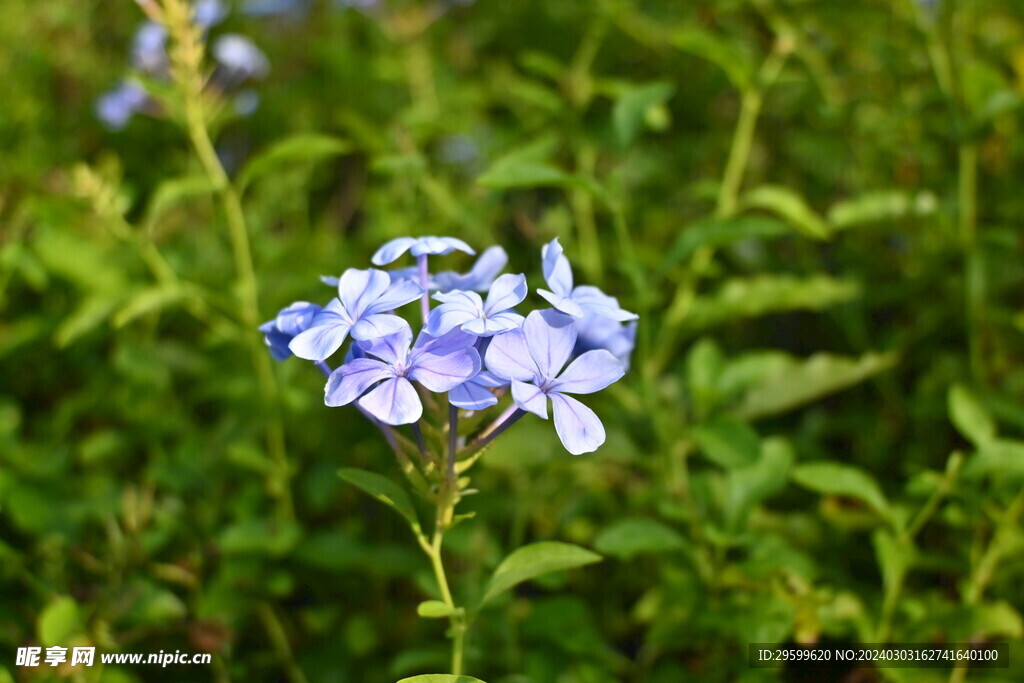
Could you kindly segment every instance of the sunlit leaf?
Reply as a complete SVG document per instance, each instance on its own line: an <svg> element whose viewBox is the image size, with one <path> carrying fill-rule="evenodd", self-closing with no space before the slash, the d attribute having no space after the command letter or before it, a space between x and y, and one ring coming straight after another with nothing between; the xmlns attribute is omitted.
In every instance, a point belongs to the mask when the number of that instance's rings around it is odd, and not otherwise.
<svg viewBox="0 0 1024 683"><path fill-rule="evenodd" d="M741 199L741 206L745 209L758 209L772 212L788 222L792 227L806 236L816 239L826 239L831 235L826 223L806 202L799 194L787 187L772 185L762 185L746 192Z"/></svg>
<svg viewBox="0 0 1024 683"><path fill-rule="evenodd" d="M332 136L314 133L300 133L284 139L253 157L243 169L237 179L238 187L243 190L256 179L279 171L285 167L297 163L309 163L351 152L353 148L349 142Z"/></svg>
<svg viewBox="0 0 1024 683"><path fill-rule="evenodd" d="M338 471L338 475L344 480L354 485L373 497L396 510L410 525L417 532L420 528L419 523L411 501L406 491L389 479L376 473L354 468L345 468Z"/></svg>
<svg viewBox="0 0 1024 683"><path fill-rule="evenodd" d="M848 497L862 501L884 518L888 518L890 514L889 503L873 478L862 470L852 466L833 462L823 461L799 464L793 472L793 480L800 485L822 494Z"/></svg>
<svg viewBox="0 0 1024 683"><path fill-rule="evenodd" d="M514 551L502 561L493 574L480 603L485 603L496 596L520 583L551 572L579 567L601 561L601 556L581 547L561 542L545 541L522 547Z"/></svg>

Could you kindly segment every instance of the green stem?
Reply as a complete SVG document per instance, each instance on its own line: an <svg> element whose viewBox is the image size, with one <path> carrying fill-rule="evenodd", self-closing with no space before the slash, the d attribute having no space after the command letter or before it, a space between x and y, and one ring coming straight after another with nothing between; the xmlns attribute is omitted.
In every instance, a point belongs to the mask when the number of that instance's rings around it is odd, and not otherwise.
<svg viewBox="0 0 1024 683"><path fill-rule="evenodd" d="M959 238L963 255L964 299L969 355L972 375L979 383L984 381L983 351L981 340L981 324L984 306L984 273L977 247L977 191L978 151L976 143L964 142L959 146L958 161Z"/></svg>
<svg viewBox="0 0 1024 683"><path fill-rule="evenodd" d="M258 608L258 612L270 639L274 649L285 670L287 678L290 683L306 683L307 680L301 669L295 661L293 652L284 628L272 606L266 603L261 603Z"/></svg>
<svg viewBox="0 0 1024 683"><path fill-rule="evenodd" d="M452 675L461 675L463 671L465 638L469 627L464 611L456 606L449 584L443 562L442 548L445 529L450 525L454 511L453 495L446 485L442 490L437 502L437 517L433 536L429 544L423 536L419 535L420 545L429 559L438 585L442 600L451 612L449 619L450 633L452 640L451 671Z"/></svg>
<svg viewBox="0 0 1024 683"><path fill-rule="evenodd" d="M741 106L718 196L715 215L720 218L731 216L736 210L743 179L749 159L757 123L763 103L763 95L760 89L755 87L744 92L741 98Z"/></svg>

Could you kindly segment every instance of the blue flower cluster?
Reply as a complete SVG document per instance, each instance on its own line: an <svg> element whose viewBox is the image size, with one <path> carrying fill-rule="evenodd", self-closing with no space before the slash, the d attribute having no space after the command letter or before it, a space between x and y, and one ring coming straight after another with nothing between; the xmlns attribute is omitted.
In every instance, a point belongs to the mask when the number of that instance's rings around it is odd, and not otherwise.
<svg viewBox="0 0 1024 683"><path fill-rule="evenodd" d="M215 38L210 44L210 51L217 65L207 87L222 93L235 94L234 106L240 115L249 115L259 103L256 93L243 87L247 82L264 77L269 69L269 60L248 37L234 33L225 33ZM96 116L111 130L122 130L136 113L158 113L161 109L151 98L141 83L131 79L125 79L114 88L100 96L96 103ZM168 33L164 26L154 20L147 20L140 25L133 39L130 55L130 64L135 73L145 77L160 80L168 80L170 66L167 51ZM228 8L222 0L196 0L193 5L193 22L205 32L222 23L228 16Z"/></svg>
<svg viewBox="0 0 1024 683"><path fill-rule="evenodd" d="M337 288L338 295L323 307L309 302L295 302L259 328L272 355L279 361L295 356L315 363L328 377L325 389L326 406L356 405L373 420L392 426L418 423L425 409L414 382L425 391L447 395L447 403L459 409L477 411L496 406L507 392L514 407L505 417L510 422L529 412L547 420L550 400L556 432L565 448L572 454L592 452L606 440L602 423L592 410L571 396L599 391L624 376L634 344L637 315L622 309L616 299L591 286L573 286L572 268L557 239L543 247L543 274L548 288L536 292L554 307L522 314L516 311L529 294L524 274L501 273L509 259L501 247L487 248L468 273L430 272L430 258L458 251L476 255L464 241L449 237L396 238L381 247L372 257L373 265L384 267L408 254L415 258L416 266L388 271L349 269L339 277L322 277L324 282ZM399 311L416 300L420 300L419 333ZM350 340L341 365L333 370L327 363Z"/></svg>

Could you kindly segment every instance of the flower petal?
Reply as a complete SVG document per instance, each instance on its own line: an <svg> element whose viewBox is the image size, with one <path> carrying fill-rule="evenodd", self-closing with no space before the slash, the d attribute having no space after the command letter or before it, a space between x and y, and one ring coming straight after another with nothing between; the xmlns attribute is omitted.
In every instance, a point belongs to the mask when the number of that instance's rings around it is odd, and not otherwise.
<svg viewBox="0 0 1024 683"><path fill-rule="evenodd" d="M382 266L392 262L396 260L413 246L418 241L410 237L402 237L391 240L378 249L371 258L371 262L375 265Z"/></svg>
<svg viewBox="0 0 1024 683"><path fill-rule="evenodd" d="M545 280L553 292L557 295L563 297L569 296L573 287L573 278L570 264L557 238L542 247L542 267Z"/></svg>
<svg viewBox="0 0 1024 683"><path fill-rule="evenodd" d="M569 296L564 297L544 289L536 289L537 293L550 303L556 309L568 315L579 318L584 315L583 309Z"/></svg>
<svg viewBox="0 0 1024 683"><path fill-rule="evenodd" d="M426 327L427 332L432 336L437 337L443 336L453 329L471 321L478 320L476 312L467 308L463 303L454 301L436 307L430 312Z"/></svg>
<svg viewBox="0 0 1024 683"><path fill-rule="evenodd" d="M335 322L314 326L302 332L294 337L289 344L289 349L298 357L306 360L319 361L325 360L338 350L344 342L350 330L350 325L336 318ZM317 316L317 320L322 316L323 312Z"/></svg>
<svg viewBox="0 0 1024 683"><path fill-rule="evenodd" d="M530 412L544 419L548 419L547 406L547 397L538 387L533 384L522 382L517 380L513 380L511 386L511 391L513 399L518 407L525 411Z"/></svg>
<svg viewBox="0 0 1024 683"><path fill-rule="evenodd" d="M412 331L408 324L399 318L401 325L398 330L393 333L360 341L359 345L365 353L391 365L404 365L407 359L412 338ZM373 316L377 318L384 316Z"/></svg>
<svg viewBox="0 0 1024 683"><path fill-rule="evenodd" d="M359 341L366 341L390 335L409 327L408 323L399 316L381 313L367 316L361 319L352 327L351 334L353 338ZM408 337L411 341L411 329Z"/></svg>
<svg viewBox="0 0 1024 683"><path fill-rule="evenodd" d="M564 447L573 455L577 455L594 451L604 443L606 436L603 424L594 412L576 399L554 392L549 395L552 401L556 431Z"/></svg>
<svg viewBox="0 0 1024 683"><path fill-rule="evenodd" d="M572 362L549 388L554 391L576 394L587 394L599 391L621 378L626 373L622 363L610 352L604 349L588 351L580 356Z"/></svg>
<svg viewBox="0 0 1024 683"><path fill-rule="evenodd" d="M339 298L353 321L358 320L367 310L371 304L387 291L391 283L390 276L384 271L373 269L362 270L354 269L349 269L341 276L338 288Z"/></svg>
<svg viewBox="0 0 1024 683"><path fill-rule="evenodd" d="M455 250L459 250L469 254L475 254L475 252L470 246L460 239L449 237L442 237L428 236L417 239L411 247L411 255L418 256L426 254L431 255L445 255L450 253Z"/></svg>
<svg viewBox="0 0 1024 683"><path fill-rule="evenodd" d="M552 379L556 377L569 358L577 338L577 332L571 317L552 309L546 309L531 312L523 324L522 328L528 342L529 350L536 363L542 377Z"/></svg>
<svg viewBox="0 0 1024 683"><path fill-rule="evenodd" d="M449 402L457 407L469 410L482 410L498 403L498 397L485 386L477 382L475 378L451 389L448 394Z"/></svg>
<svg viewBox="0 0 1024 683"><path fill-rule="evenodd" d="M639 319L638 315L620 308L617 298L605 294L595 286L579 286L572 292L571 299L583 310L621 322Z"/></svg>
<svg viewBox="0 0 1024 683"><path fill-rule="evenodd" d="M522 329L517 328L508 332L493 336L485 354L485 360L488 370L498 377L509 380L514 379L525 381L531 380L538 376L539 370L529 351L526 337Z"/></svg>
<svg viewBox="0 0 1024 683"><path fill-rule="evenodd" d="M484 308L484 312L489 315L512 308L522 302L526 297L528 290L525 275L521 274L504 274L497 278L490 288Z"/></svg>
<svg viewBox="0 0 1024 683"><path fill-rule="evenodd" d="M333 371L329 377L325 389L325 404L332 407L347 405L359 397L371 386L378 381L394 376L393 371L389 365L377 360L366 358L352 360Z"/></svg>
<svg viewBox="0 0 1024 683"><path fill-rule="evenodd" d="M487 291L497 276L508 262L508 256L504 249L499 246L492 246L485 250L479 257L469 272L462 274L450 271L437 273L434 277L436 284L435 288L443 292L455 290L476 291Z"/></svg>
<svg viewBox="0 0 1024 683"><path fill-rule="evenodd" d="M303 301L298 301L281 310L275 320L276 326L279 331L290 336L294 336L311 327L316 315L320 313L323 308L318 305Z"/></svg>
<svg viewBox="0 0 1024 683"><path fill-rule="evenodd" d="M446 392L472 378L480 371L481 363L479 355L472 345L475 339L459 330L454 330L448 334L438 338L432 338L412 352L409 362L409 377L434 392Z"/></svg>
<svg viewBox="0 0 1024 683"><path fill-rule="evenodd" d="M366 307L364 315L391 311L415 300L423 294L423 289L415 282L408 280L399 280L393 282L384 293Z"/></svg>
<svg viewBox="0 0 1024 683"><path fill-rule="evenodd" d="M384 381L367 394L358 400L358 404L383 423L394 426L416 422L422 416L422 405L414 387L405 377L396 377Z"/></svg>

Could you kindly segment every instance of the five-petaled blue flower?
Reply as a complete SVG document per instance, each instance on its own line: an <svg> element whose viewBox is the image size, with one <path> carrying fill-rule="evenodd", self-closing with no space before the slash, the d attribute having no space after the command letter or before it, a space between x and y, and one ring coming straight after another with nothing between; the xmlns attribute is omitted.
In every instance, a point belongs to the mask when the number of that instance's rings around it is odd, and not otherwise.
<svg viewBox="0 0 1024 683"><path fill-rule="evenodd" d="M440 336L457 327L463 331L478 336L490 336L516 328L522 324L523 317L511 309L525 299L527 292L526 277L521 274L505 274L496 279L489 291L486 302L475 292L457 291L435 294L433 298L443 303L430 312L426 328L431 335Z"/></svg>
<svg viewBox="0 0 1024 683"><path fill-rule="evenodd" d="M624 366L607 349L588 351L577 358L560 374L563 367L570 357L577 339L577 331L572 318L552 309L530 312L522 327L493 337L485 354L486 367L496 376L510 380L512 397L519 408L547 419L547 402L550 397L553 407L556 432L565 448L575 455L594 451L605 441L605 429L593 410L565 394L587 394L601 390L623 376Z"/></svg>
<svg viewBox="0 0 1024 683"><path fill-rule="evenodd" d="M570 264L556 237L542 248L542 263L544 278L551 290L538 289L537 292L554 306L557 310L578 318L589 312L619 321L636 320L638 315L621 309L616 298L606 295L595 286L583 286L573 287L573 277Z"/></svg>
<svg viewBox="0 0 1024 683"><path fill-rule="evenodd" d="M399 330L408 324L398 316L386 313L414 300L422 294L420 287L411 281L401 281L394 283L386 272L373 269L363 270L349 269L341 277L338 286L339 297L333 300L316 315L308 329L294 337L289 344L290 351L300 358L316 361L325 360L340 348L349 334L356 340L376 338Z"/></svg>
<svg viewBox="0 0 1024 683"><path fill-rule="evenodd" d="M374 265L383 266L396 260L408 251L415 257L430 255L445 255L457 250L470 254L477 253L463 241L457 238L428 236L419 238L403 237L394 239L386 243L375 252L371 260Z"/></svg>
<svg viewBox="0 0 1024 683"><path fill-rule="evenodd" d="M329 406L342 406L358 399L359 406L387 425L409 424L418 421L423 413L419 396L409 380L416 381L432 392L447 392L477 375L482 367L479 355L473 345L477 339L458 330L437 338L422 332L411 349L412 329L405 323L399 330L379 338L358 342L366 357L353 359L335 370L330 376L325 388L325 403Z"/></svg>

